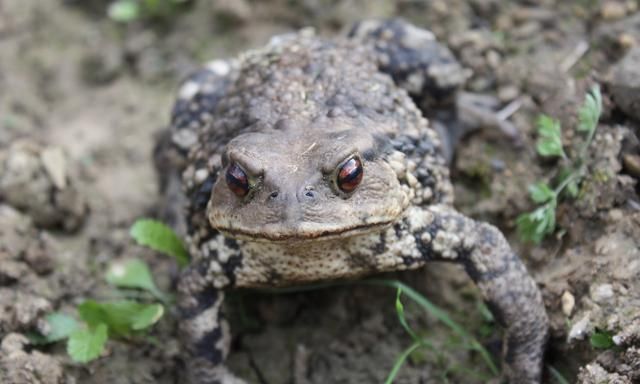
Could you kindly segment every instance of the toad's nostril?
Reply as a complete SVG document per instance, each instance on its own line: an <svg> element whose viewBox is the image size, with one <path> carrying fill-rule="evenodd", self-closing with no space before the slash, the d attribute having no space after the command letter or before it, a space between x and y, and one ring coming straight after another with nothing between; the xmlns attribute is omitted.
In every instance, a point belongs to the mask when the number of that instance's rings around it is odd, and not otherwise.
<svg viewBox="0 0 640 384"><path fill-rule="evenodd" d="M318 198L318 193L311 188L313 187L306 187L299 191L297 195L299 203L300 202L310 202Z"/></svg>

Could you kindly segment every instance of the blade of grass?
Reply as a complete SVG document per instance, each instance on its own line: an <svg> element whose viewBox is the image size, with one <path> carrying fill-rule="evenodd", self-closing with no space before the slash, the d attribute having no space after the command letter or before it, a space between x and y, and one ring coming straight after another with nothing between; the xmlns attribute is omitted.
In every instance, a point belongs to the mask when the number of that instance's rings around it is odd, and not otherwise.
<svg viewBox="0 0 640 384"><path fill-rule="evenodd" d="M548 368L551 374L555 380L558 384L569 384L569 381L557 370L552 366L549 365Z"/></svg>
<svg viewBox="0 0 640 384"><path fill-rule="evenodd" d="M400 289L411 299L421 306L429 313L447 326L455 333L468 341L470 349L478 352L490 370L495 376L499 375L499 370L493 361L489 352L469 333L461 326L457 323L443 310L432 303L422 295L408 286L401 282L396 280L374 279L370 279L357 282L337 282L309 285L301 287L266 289L262 291L277 293L285 293L302 292L332 287L359 284L385 286Z"/></svg>
<svg viewBox="0 0 640 384"><path fill-rule="evenodd" d="M393 367L386 379L384 384L392 384L396 377L400 369L408 357L416 350L421 347L421 342L415 342L406 349L399 355L394 363Z"/></svg>
<svg viewBox="0 0 640 384"><path fill-rule="evenodd" d="M361 282L367 284L373 284L382 285L402 289L405 294L425 309L429 313L446 325L454 332L469 342L471 348L479 353L493 374L498 375L499 371L491 358L490 354L475 338L456 322L444 311L432 303L422 295L400 281L392 280L382 280L373 279Z"/></svg>
<svg viewBox="0 0 640 384"><path fill-rule="evenodd" d="M401 301L402 289L398 288L396 298L396 310L399 321L402 326L415 342L421 343L421 340L409 326L406 320L404 313L404 306Z"/></svg>

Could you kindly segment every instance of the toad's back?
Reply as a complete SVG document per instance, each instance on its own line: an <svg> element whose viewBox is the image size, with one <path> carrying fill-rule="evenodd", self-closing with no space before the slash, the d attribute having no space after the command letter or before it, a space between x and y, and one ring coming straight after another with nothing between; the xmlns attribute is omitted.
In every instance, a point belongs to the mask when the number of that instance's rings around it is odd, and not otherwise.
<svg viewBox="0 0 640 384"><path fill-rule="evenodd" d="M310 124L317 121L341 118L385 122L383 131L371 133L394 137L404 134L415 136L420 134L415 129L428 130L426 122L404 90L397 87L389 76L379 71L374 51L369 45L350 39L323 40L305 32L276 38L266 47L249 52L234 61L217 61L210 63L207 70L198 73L184 84L173 114L173 127L179 130L186 129L198 132L199 140L192 137L174 141L184 144L203 145L199 149L209 154L216 153L233 138L243 133L276 130L286 127L290 136L303 135L311 129L342 130L343 126L327 124ZM433 132L434 147L438 146L437 137ZM377 124L368 127L379 129ZM298 124L285 124L294 121Z"/></svg>

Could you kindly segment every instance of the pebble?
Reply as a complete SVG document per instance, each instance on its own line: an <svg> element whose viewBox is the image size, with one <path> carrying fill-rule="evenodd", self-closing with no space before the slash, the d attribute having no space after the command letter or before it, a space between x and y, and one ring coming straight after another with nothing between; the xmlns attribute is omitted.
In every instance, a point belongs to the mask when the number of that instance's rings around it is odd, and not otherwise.
<svg viewBox="0 0 640 384"><path fill-rule="evenodd" d="M636 178L640 178L640 155L627 153L622 156L623 164L625 169L628 173Z"/></svg>
<svg viewBox="0 0 640 384"><path fill-rule="evenodd" d="M508 86L503 86L498 89L498 91L497 95L501 102L508 102L513 100L518 97L519 93L519 91L518 87L511 85L506 85Z"/></svg>
<svg viewBox="0 0 640 384"><path fill-rule="evenodd" d="M603 19L608 21L620 19L626 16L627 12L626 4L621 3L617 1L607 1L602 4L600 12Z"/></svg>
<svg viewBox="0 0 640 384"><path fill-rule="evenodd" d="M581 340L591 331L591 326L590 313L587 313L585 316L575 323L574 323L569 332L568 338L568 342L571 342L573 340Z"/></svg>
<svg viewBox="0 0 640 384"><path fill-rule="evenodd" d="M632 47L625 57L613 66L610 72L607 76L607 81L615 103L628 115L633 118L640 120L640 47Z"/></svg>
<svg viewBox="0 0 640 384"><path fill-rule="evenodd" d="M574 308L575 304L575 297L568 291L564 291L564 292L561 298L561 305L563 313L567 316L570 316Z"/></svg>
<svg viewBox="0 0 640 384"><path fill-rule="evenodd" d="M66 187L66 161L65 156L61 148L57 147L47 147L41 152L40 156L45 169L55 187L61 190Z"/></svg>
<svg viewBox="0 0 640 384"><path fill-rule="evenodd" d="M600 304L605 303L609 301L614 297L614 292L612 284L602 284L597 286L593 286L590 293L591 299Z"/></svg>

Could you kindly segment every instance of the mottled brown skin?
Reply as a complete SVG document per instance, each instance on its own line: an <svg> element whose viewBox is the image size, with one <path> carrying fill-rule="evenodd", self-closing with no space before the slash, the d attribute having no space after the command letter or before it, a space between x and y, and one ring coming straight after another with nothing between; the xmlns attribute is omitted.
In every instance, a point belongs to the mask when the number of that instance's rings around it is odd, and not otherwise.
<svg viewBox="0 0 640 384"><path fill-rule="evenodd" d="M184 228L193 260L180 280L181 330L188 376L192 383L242 383L223 367L230 339L221 309L224 289L235 287L274 287L362 276L387 271L415 269L430 261L460 262L480 289L497 319L505 327L504 374L510 383L539 383L548 322L539 289L497 228L463 217L452 206L452 189L440 139L416 105L433 105L432 100L452 98L464 75L448 50L435 42L430 33L400 21L371 21L356 25L349 38L323 40L306 31L279 37L265 48L252 51L235 60L213 62L187 80L181 89L172 117L171 149L165 153L178 167L164 170L168 200L186 204L186 214L172 208L177 228ZM341 191L338 178L343 164L355 156L362 164L362 179L353 190ZM228 174L246 176L246 190L228 182ZM173 177L181 173L181 186Z"/></svg>

